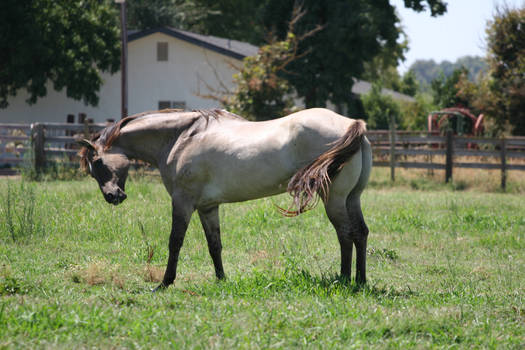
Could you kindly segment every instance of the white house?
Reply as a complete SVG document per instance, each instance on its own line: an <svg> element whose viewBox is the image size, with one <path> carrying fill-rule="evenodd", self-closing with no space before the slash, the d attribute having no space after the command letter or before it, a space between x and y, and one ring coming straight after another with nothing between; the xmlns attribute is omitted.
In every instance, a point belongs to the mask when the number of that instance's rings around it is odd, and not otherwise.
<svg viewBox="0 0 525 350"><path fill-rule="evenodd" d="M131 31L128 35L128 115L145 111L172 108L198 109L219 107L219 102L198 96L209 94L208 86L220 91L222 83L229 89L233 89L232 76L236 71L235 66L241 66L243 58L257 53L258 47L243 42L202 35L171 28L162 28L153 30ZM68 114L86 113L88 118L93 118L95 122L103 122L109 119L120 119L121 99L120 82L121 78L120 73L112 75L108 73L102 75L104 83L99 93L100 100L98 106L86 106L83 102L67 98L65 91L56 92L49 83L47 96L39 99L35 105L27 105L28 93L21 89L16 96L9 99L9 106L5 109L0 109L0 122L9 122L26 123L39 121L54 122L65 122Z"/></svg>
<svg viewBox="0 0 525 350"><path fill-rule="evenodd" d="M215 90L233 90L232 76L242 64L242 59L257 53L258 47L243 42L198 34L172 28L161 28L152 30L130 31L128 35L128 115L145 111L172 108L198 109L219 107L219 103L211 99L207 99L201 96L211 93L208 87ZM119 120L121 113L121 72L113 75L108 73L102 74L104 84L99 93L99 104L95 107L86 105L82 102L67 97L65 91L58 92L53 89L52 84L48 84L46 97L40 98L35 105L27 105L28 93L21 89L16 96L8 99L9 105L7 109L0 109L0 122L30 123L38 121L45 122L65 122L68 114L84 113L96 122L104 122L108 119ZM371 84L357 79L351 92L358 95L366 93L371 89ZM414 100L410 97L383 88L383 93L389 94L395 98L407 101Z"/></svg>

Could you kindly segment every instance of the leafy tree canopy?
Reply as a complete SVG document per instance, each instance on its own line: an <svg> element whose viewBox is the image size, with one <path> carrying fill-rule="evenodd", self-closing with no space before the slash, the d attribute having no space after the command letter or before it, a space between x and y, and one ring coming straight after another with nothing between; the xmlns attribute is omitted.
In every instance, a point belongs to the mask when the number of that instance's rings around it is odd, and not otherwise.
<svg viewBox="0 0 525 350"><path fill-rule="evenodd" d="M489 22L487 29L488 59L489 64L490 90L493 105L497 105L499 112L499 124L508 123L512 126L514 134L525 135L525 4L519 8L502 7L498 10L493 20Z"/></svg>
<svg viewBox="0 0 525 350"><path fill-rule="evenodd" d="M488 70L475 82L469 81L463 74L455 85L456 97L468 102L469 106L476 114L483 113L486 117L485 132L490 135L495 135L503 133L508 134L525 135L525 7L517 8L504 7L497 9L495 16L487 25L487 44L488 52L487 56Z"/></svg>
<svg viewBox="0 0 525 350"><path fill-rule="evenodd" d="M447 10L447 6L446 2L438 0L429 0L425 2L420 0L404 0L405 7L410 8L418 12L424 11L428 8L430 11L432 16L436 16L444 14Z"/></svg>
<svg viewBox="0 0 525 350"><path fill-rule="evenodd" d="M419 86L415 73L411 70L410 70L401 76L395 66L390 66L385 69L383 69L378 73L373 70L366 70L362 77L365 80L373 83L377 83L383 87L414 97L419 90Z"/></svg>
<svg viewBox="0 0 525 350"><path fill-rule="evenodd" d="M364 0L347 1L343 0L331 0L323 1L307 0L302 3L307 14L299 24L298 33L316 25L322 25L324 29L312 37L302 42L299 47L299 53L309 53L292 63L286 76L299 95L305 98L306 107L323 106L328 99L337 105L349 102L354 78L360 78L365 70L365 63L379 56L383 66L397 66L398 61L402 59L406 45L397 42L402 34L394 7L386 0L373 2ZM279 36L283 31L282 25L286 22L282 15L289 13L294 1L270 0L264 18L265 28L275 31ZM442 1L412 1L404 3L409 7L420 11L425 3L435 7L434 14L439 14L441 10L434 6Z"/></svg>
<svg viewBox="0 0 525 350"><path fill-rule="evenodd" d="M443 74L439 77L432 81L431 85L434 103L438 108L461 107L469 108L468 101L464 99L458 94L459 90L458 84L462 78L468 75L466 68L461 68L455 70L449 77L445 77Z"/></svg>
<svg viewBox="0 0 525 350"><path fill-rule="evenodd" d="M45 96L47 92L46 82L51 81L54 89L59 91L66 87L67 96L76 99L83 99L85 103L95 105L99 102L97 92L103 83L99 74L100 70L114 72L119 69L120 61L118 14L107 2L94 0L75 1L67 0L1 0L0 5L0 107L6 108L8 96L14 96L21 88L26 88L30 95L28 103L35 103L39 97Z"/></svg>
<svg viewBox="0 0 525 350"><path fill-rule="evenodd" d="M207 15L208 11L214 12L210 9L205 9L201 7L197 7L193 1L183 0L129 0L126 2L127 12L127 22L128 28L142 30L163 27L174 27L182 29L186 29L190 26L194 25L193 30L200 31L197 24Z"/></svg>

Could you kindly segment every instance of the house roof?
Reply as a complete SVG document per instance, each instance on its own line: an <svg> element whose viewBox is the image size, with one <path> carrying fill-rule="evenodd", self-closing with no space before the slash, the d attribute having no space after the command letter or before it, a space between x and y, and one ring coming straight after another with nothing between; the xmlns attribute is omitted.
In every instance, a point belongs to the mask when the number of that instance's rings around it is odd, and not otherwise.
<svg viewBox="0 0 525 350"><path fill-rule="evenodd" d="M135 30L128 30L128 42L133 41L155 33L161 33L196 45L236 59L241 60L245 57L255 55L258 51L258 47L244 42L212 36L203 35L169 27L161 27L163 28L158 28L139 31Z"/></svg>

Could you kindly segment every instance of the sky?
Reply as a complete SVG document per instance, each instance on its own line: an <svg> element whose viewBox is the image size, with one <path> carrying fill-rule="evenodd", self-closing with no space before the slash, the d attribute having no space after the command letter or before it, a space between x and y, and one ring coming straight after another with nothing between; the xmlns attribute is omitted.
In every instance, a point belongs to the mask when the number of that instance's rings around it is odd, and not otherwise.
<svg viewBox="0 0 525 350"><path fill-rule="evenodd" d="M399 65L398 70L402 73L406 72L411 64L418 59L434 59L437 63L446 60L453 62L458 58L466 55L485 56L486 51L485 34L486 23L493 17L496 6L506 4L512 7L525 6L525 0L445 0L448 4L446 13L438 17L430 17L430 11L418 13L404 7L403 0L391 0L391 4L395 5L401 18L403 28L408 37L409 45L409 50L405 55L406 61Z"/></svg>

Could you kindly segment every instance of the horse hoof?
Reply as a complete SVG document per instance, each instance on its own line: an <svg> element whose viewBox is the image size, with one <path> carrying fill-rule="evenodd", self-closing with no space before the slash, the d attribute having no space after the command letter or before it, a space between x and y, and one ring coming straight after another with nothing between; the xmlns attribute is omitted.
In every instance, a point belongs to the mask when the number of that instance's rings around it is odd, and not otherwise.
<svg viewBox="0 0 525 350"><path fill-rule="evenodd" d="M152 293L156 293L164 290L168 287L166 286L162 283L160 284L155 288L151 290Z"/></svg>
<svg viewBox="0 0 525 350"><path fill-rule="evenodd" d="M357 285L362 286L366 285L367 281L366 283L366 279L360 278L356 278L355 282L356 282Z"/></svg>

